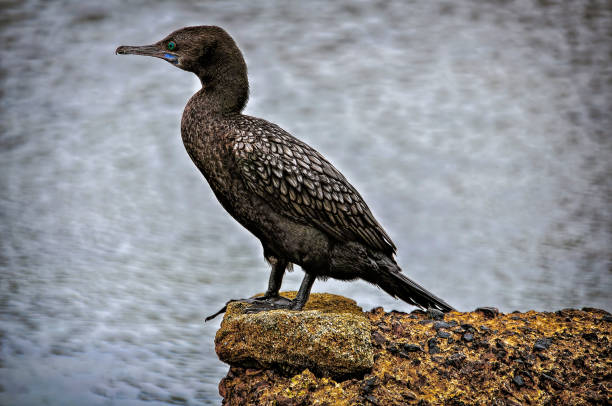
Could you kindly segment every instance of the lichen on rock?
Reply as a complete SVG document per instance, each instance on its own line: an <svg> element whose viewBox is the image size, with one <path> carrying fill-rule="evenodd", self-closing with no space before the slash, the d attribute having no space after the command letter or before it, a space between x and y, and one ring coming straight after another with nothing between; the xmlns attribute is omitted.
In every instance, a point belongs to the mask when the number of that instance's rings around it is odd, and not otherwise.
<svg viewBox="0 0 612 406"><path fill-rule="evenodd" d="M404 405L408 404L429 405L565 405L610 404L612 385L612 349L611 345L612 319L609 313L595 309L565 309L553 313L532 311L521 313L502 314L490 309L464 313L452 312L444 315L442 320L431 320L429 315L419 310L409 314L378 308L364 314L370 327L375 362L371 371L362 376L337 378L319 375L307 367L290 375L274 367L252 368L233 366L218 387L226 405ZM273 338L266 344L274 346Z"/></svg>
<svg viewBox="0 0 612 406"><path fill-rule="evenodd" d="M272 368L287 374L297 373L308 369L320 376L339 378L363 374L373 367L373 348L371 342L369 321L354 301L338 296L327 294L312 294L303 311L276 310L249 314L244 311L250 306L242 302L234 302L229 304L221 326L216 335L215 346L219 358L230 365L251 368ZM282 295L291 298L295 296L295 292L286 292Z"/></svg>

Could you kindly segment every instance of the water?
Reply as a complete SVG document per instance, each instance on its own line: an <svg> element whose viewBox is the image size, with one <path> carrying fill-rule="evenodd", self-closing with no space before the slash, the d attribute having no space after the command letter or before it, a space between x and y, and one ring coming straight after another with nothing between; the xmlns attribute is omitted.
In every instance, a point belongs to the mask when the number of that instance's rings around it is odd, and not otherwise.
<svg viewBox="0 0 612 406"><path fill-rule="evenodd" d="M2 1L0 24L2 42L0 119L0 405L96 405L219 404L217 384L228 368L215 357L213 339L220 320L204 325L201 318L217 310L227 298L246 296L265 289L268 273L257 241L226 215L185 153L178 130L182 108L197 86L196 78L159 60L114 56L115 46L152 43L183 25L210 24L225 26L242 48L250 68L251 98L246 113L270 119L323 152L356 186L399 247L398 259L407 274L462 310L491 304L505 311L590 306L611 309L611 89L610 64L612 13L606 2L499 1L495 2L303 2L289 5L284 2L110 2ZM314 289L348 295L368 309L376 305L408 311L412 308L361 282L348 283L316 282ZM287 277L284 287L296 289L303 274L298 270Z"/></svg>

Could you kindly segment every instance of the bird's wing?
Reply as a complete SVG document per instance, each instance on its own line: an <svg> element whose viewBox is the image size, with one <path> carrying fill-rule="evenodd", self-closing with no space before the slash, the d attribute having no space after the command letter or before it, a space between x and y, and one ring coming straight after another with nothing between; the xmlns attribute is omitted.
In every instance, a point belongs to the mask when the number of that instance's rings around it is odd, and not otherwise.
<svg viewBox="0 0 612 406"><path fill-rule="evenodd" d="M312 225L341 241L359 241L370 247L391 254L397 250L391 239L376 220L361 196L336 168L313 148L295 138L279 127L266 121L249 117L250 122L243 130L237 129L232 147L235 159L247 187L284 215L299 222Z"/></svg>

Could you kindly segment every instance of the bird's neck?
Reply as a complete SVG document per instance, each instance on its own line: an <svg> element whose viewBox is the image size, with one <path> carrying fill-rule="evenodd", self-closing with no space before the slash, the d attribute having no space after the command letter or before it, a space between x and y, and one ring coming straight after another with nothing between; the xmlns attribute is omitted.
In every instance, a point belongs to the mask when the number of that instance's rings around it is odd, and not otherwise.
<svg viewBox="0 0 612 406"><path fill-rule="evenodd" d="M209 112L223 114L240 113L244 108L248 100L249 86L246 71L246 67L236 66L232 66L220 68L212 73L205 72L198 75L202 85L202 89L198 92L201 106Z"/></svg>

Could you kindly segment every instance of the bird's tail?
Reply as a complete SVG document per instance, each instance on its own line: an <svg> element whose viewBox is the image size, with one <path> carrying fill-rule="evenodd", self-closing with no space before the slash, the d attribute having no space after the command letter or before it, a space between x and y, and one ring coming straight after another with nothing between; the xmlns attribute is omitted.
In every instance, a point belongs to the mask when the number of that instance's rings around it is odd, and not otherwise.
<svg viewBox="0 0 612 406"><path fill-rule="evenodd" d="M432 308L437 309L443 312L448 312L455 309L447 303L401 273L401 270L392 258L385 257L377 260L377 272L373 273L368 272L363 278L369 282L377 285L390 295L403 300L408 303L425 309Z"/></svg>

